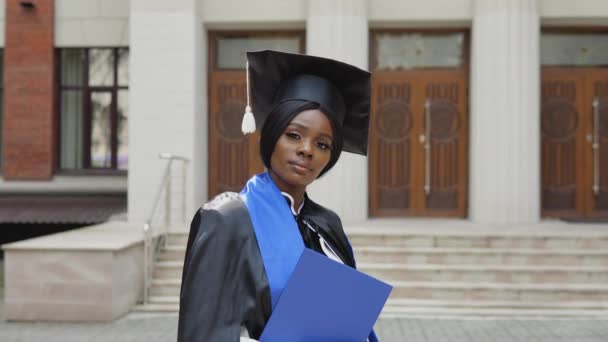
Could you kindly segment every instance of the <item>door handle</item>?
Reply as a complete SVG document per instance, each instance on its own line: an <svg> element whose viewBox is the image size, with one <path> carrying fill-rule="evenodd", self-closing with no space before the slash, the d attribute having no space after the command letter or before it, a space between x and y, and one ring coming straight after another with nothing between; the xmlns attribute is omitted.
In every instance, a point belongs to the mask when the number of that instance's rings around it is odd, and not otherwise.
<svg viewBox="0 0 608 342"><path fill-rule="evenodd" d="M427 197L430 193L431 189L430 170L431 166L430 162L431 156L431 117L430 113L431 107L431 103L429 99L426 99L424 104L425 110L425 131L424 138L420 141L424 143L425 155L425 179L424 190Z"/></svg>
<svg viewBox="0 0 608 342"><path fill-rule="evenodd" d="M600 154L599 133L599 101L598 97L595 97L592 104L593 106L593 127L592 140L591 144L593 152L593 183L592 190L594 195L598 195L599 191L599 158Z"/></svg>

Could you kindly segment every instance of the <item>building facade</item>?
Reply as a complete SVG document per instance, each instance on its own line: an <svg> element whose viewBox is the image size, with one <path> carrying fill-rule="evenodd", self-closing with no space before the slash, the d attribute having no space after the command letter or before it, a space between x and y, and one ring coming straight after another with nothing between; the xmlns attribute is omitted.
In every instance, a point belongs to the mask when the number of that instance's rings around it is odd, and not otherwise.
<svg viewBox="0 0 608 342"><path fill-rule="evenodd" d="M244 53L249 50L277 49L338 59L372 71L372 107L368 158L344 153L335 168L310 187L310 196L338 212L346 223L386 217L460 218L482 223L534 223L546 217L595 219L608 217L608 2L600 0L435 0L421 1L373 0L174 0L6 0L1 15L3 56L2 167L1 196L127 195L128 221L143 222L148 218L167 161L158 158L159 153L170 153L188 159L183 175L186 217L202 203L221 191L238 190L250 175L263 169L258 157L255 137L240 134L240 121L245 105Z"/></svg>

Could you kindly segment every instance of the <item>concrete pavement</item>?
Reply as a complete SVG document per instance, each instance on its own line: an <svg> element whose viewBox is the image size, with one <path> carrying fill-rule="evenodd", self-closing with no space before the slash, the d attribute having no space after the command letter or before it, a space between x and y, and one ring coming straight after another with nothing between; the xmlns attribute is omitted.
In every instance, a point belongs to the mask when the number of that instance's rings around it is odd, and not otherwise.
<svg viewBox="0 0 608 342"><path fill-rule="evenodd" d="M410 318L386 319L382 318L376 325L376 329L382 341L443 342L467 342L471 341L490 342L524 341L545 342L608 342L608 319L505 319L477 318L469 319L447 318ZM111 323L42 323L0 322L0 342L99 342L103 341L120 342L171 342L176 340L177 314L132 313Z"/></svg>

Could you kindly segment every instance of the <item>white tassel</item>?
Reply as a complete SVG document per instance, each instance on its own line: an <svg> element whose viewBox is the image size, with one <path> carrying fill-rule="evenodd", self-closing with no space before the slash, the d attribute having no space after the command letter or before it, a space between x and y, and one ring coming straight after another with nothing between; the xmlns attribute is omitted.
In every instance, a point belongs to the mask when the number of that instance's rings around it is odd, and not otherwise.
<svg viewBox="0 0 608 342"><path fill-rule="evenodd" d="M244 135L252 133L256 131L256 126L255 119L252 112L251 111L251 107L246 105L246 109L243 118L241 128Z"/></svg>
<svg viewBox="0 0 608 342"><path fill-rule="evenodd" d="M251 110L250 103L250 89L249 68L249 64L247 60L246 65L246 77L247 103L245 111L242 122L241 129L244 135L252 133L256 131L256 126L255 119Z"/></svg>

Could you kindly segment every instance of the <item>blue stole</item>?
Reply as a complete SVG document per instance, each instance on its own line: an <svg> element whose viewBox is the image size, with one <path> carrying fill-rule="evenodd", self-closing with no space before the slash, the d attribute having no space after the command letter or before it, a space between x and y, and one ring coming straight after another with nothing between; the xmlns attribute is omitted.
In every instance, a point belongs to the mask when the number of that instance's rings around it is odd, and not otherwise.
<svg viewBox="0 0 608 342"><path fill-rule="evenodd" d="M264 173L253 176L246 184L240 194L248 210L256 237L269 283L273 310L295 267L305 247L299 229L287 202L268 173Z"/></svg>

